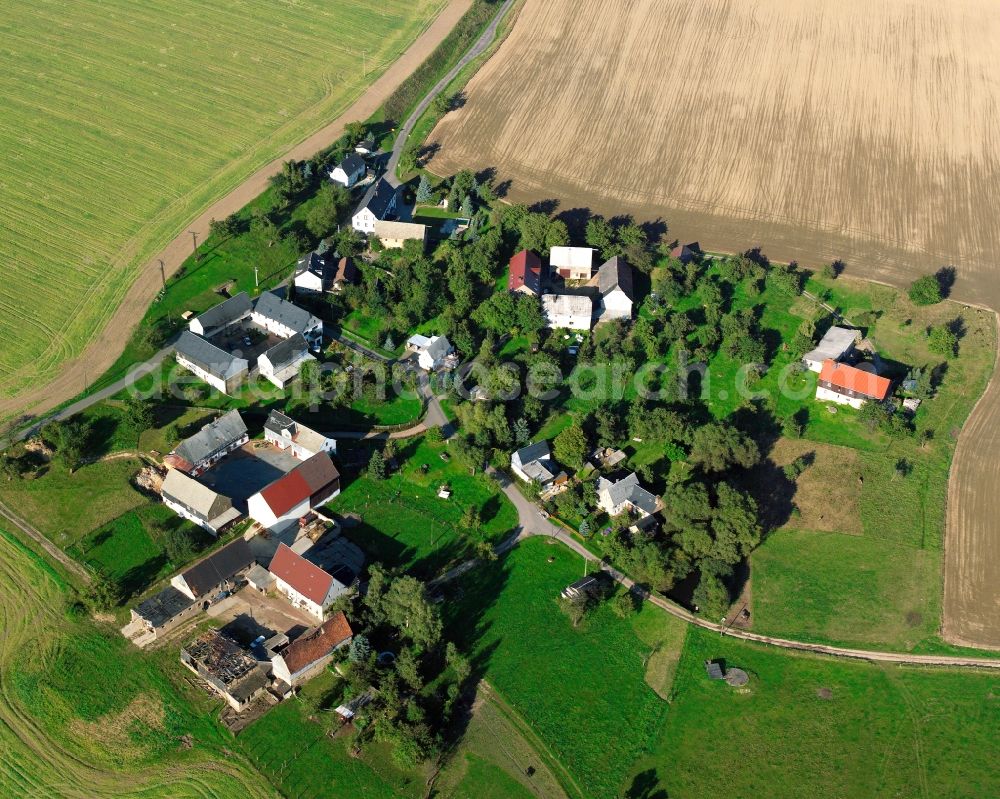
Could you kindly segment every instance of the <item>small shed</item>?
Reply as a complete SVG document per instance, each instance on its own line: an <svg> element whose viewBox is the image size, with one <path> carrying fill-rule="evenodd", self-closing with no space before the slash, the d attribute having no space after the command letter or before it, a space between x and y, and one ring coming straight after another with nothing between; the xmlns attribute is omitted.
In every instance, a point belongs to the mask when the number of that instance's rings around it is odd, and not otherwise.
<svg viewBox="0 0 1000 799"><path fill-rule="evenodd" d="M265 593L273 587L274 583L274 576L264 568L258 564L254 564L246 574L247 583L256 590Z"/></svg>

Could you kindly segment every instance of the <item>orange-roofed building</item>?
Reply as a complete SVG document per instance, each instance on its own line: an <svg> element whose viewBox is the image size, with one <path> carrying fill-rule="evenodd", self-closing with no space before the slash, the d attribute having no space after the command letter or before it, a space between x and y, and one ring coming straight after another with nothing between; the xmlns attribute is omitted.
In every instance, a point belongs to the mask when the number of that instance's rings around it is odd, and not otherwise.
<svg viewBox="0 0 1000 799"><path fill-rule="evenodd" d="M331 603L339 596L347 591L348 587L323 569L312 563L281 542L267 570L275 577L275 589L285 596L293 606L303 609L318 620L322 620Z"/></svg>
<svg viewBox="0 0 1000 799"><path fill-rule="evenodd" d="M508 290L537 295L541 295L541 278L542 262L538 255L528 250L522 250L513 256L509 261Z"/></svg>
<svg viewBox="0 0 1000 799"><path fill-rule="evenodd" d="M888 397L891 386L891 381L870 371L827 359L823 364L817 387L816 398L821 401L830 401L840 404L845 404L858 409L867 401L882 401Z"/></svg>
<svg viewBox="0 0 1000 799"><path fill-rule="evenodd" d="M306 632L283 650L272 658L273 675L293 687L300 685L321 671L330 661L337 650L349 644L353 636L353 632L343 611L338 611L320 626Z"/></svg>

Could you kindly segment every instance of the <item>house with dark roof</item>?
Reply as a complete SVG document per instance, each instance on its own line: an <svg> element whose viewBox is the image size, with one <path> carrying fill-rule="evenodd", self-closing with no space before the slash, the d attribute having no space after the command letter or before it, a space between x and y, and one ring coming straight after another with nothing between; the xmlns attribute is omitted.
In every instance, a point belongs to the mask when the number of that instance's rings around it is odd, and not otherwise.
<svg viewBox="0 0 1000 799"><path fill-rule="evenodd" d="M250 318L256 325L281 338L286 339L298 334L304 338L310 349L316 350L322 345L323 325L321 320L304 309L281 298L272 292L265 292L258 298Z"/></svg>
<svg viewBox="0 0 1000 799"><path fill-rule="evenodd" d="M183 331L175 347L175 355L178 365L188 370L220 392L230 395L235 394L243 383L249 371L249 364L247 360L233 355L190 331Z"/></svg>
<svg viewBox="0 0 1000 799"><path fill-rule="evenodd" d="M526 446L514 452L511 457L511 470L518 478L527 483L537 483L543 487L554 481L559 473L559 469L551 457L551 452L548 442L543 440Z"/></svg>
<svg viewBox="0 0 1000 799"><path fill-rule="evenodd" d="M617 319L632 319L634 295L632 269L622 258L614 257L605 262L598 270L596 281L599 294L598 317L601 321Z"/></svg>
<svg viewBox="0 0 1000 799"><path fill-rule="evenodd" d="M339 164L330 171L330 178L332 182L339 184L347 188L351 188L366 176L367 168L364 160L358 153L350 153L343 158Z"/></svg>
<svg viewBox="0 0 1000 799"><path fill-rule="evenodd" d="M268 666L260 663L247 651L216 629L205 633L181 649L180 661L205 682L237 712L246 709L253 700L264 693L270 680Z"/></svg>
<svg viewBox="0 0 1000 799"><path fill-rule="evenodd" d="M817 384L816 395L817 400L848 405L859 410L866 401L884 401L889 395L891 381L887 378L877 375L869 364L865 364L866 368L858 368L829 359L824 362Z"/></svg>
<svg viewBox="0 0 1000 799"><path fill-rule="evenodd" d="M288 450L299 460L304 461L322 451L332 454L336 452L336 441L297 422L278 410L272 410L264 426L265 440L280 449Z"/></svg>
<svg viewBox="0 0 1000 799"><path fill-rule="evenodd" d="M375 152L377 145L373 138L368 137L356 144L354 148L355 153L362 155L369 155Z"/></svg>
<svg viewBox="0 0 1000 799"><path fill-rule="evenodd" d="M687 244L679 244L672 249L669 256L679 261L683 264L689 263L701 250L698 242Z"/></svg>
<svg viewBox="0 0 1000 799"><path fill-rule="evenodd" d="M343 611L337 611L321 625L304 633L271 659L273 676L294 688L302 684L320 672L332 659L336 651L350 644L353 637L353 632Z"/></svg>
<svg viewBox="0 0 1000 799"><path fill-rule="evenodd" d="M191 599L203 603L208 601L220 591L229 589L235 585L236 578L254 564L255 560L247 541L240 537L194 564L183 572L173 577L170 583L173 587Z"/></svg>
<svg viewBox="0 0 1000 799"><path fill-rule="evenodd" d="M639 519L636 526L643 527L650 523L654 514L660 511L663 507L661 499L642 487L636 473L632 472L620 480L612 481L602 477L598 479L598 506L612 517L628 511Z"/></svg>
<svg viewBox="0 0 1000 799"><path fill-rule="evenodd" d="M201 607L189 596L172 586L168 586L144 600L130 611L131 623L140 627L154 639L174 628L183 621L196 615Z"/></svg>
<svg viewBox="0 0 1000 799"><path fill-rule="evenodd" d="M542 263L540 257L530 250L522 250L513 256L509 261L508 282L508 290L536 295L541 295L541 285Z"/></svg>
<svg viewBox="0 0 1000 799"><path fill-rule="evenodd" d="M341 291L345 285L358 283L359 272L352 258L340 256L337 252L323 252L313 251L299 259L293 280L296 290L316 294Z"/></svg>
<svg viewBox="0 0 1000 799"><path fill-rule="evenodd" d="M238 411L232 410L203 427L200 431L182 442L163 460L168 467L178 469L192 476L198 476L227 455L247 443L249 439L247 427Z"/></svg>
<svg viewBox="0 0 1000 799"><path fill-rule="evenodd" d="M349 586L281 542L268 568L275 579L275 587L278 592L285 596L292 605L305 611L318 620L323 620L326 611L335 599L347 591Z"/></svg>
<svg viewBox="0 0 1000 799"><path fill-rule="evenodd" d="M304 516L310 511L327 503L340 493L340 475L327 452L320 452L302 463L249 498L248 502L249 516L268 529L285 528Z"/></svg>
<svg viewBox="0 0 1000 799"><path fill-rule="evenodd" d="M396 209L397 201L397 189L383 178L379 178L369 187L352 216L352 227L356 230L365 234L374 234L376 221L384 220Z"/></svg>
<svg viewBox="0 0 1000 799"><path fill-rule="evenodd" d="M238 324L250 316L252 308L251 301L246 292L242 292L227 299L189 321L189 328L192 333L203 337L210 338L218 333Z"/></svg>
<svg viewBox="0 0 1000 799"><path fill-rule="evenodd" d="M171 469L167 473L161 488L161 494L164 504L180 516L198 525L213 535L217 535L243 516L233 505L231 499L216 492L179 470Z"/></svg>
<svg viewBox="0 0 1000 799"><path fill-rule="evenodd" d="M810 370L818 373L822 372L823 365L827 360L840 361L850 356L856 346L861 340L861 334L857 330L836 326L832 326L824 335L816 348L805 354L802 359Z"/></svg>
<svg viewBox="0 0 1000 799"><path fill-rule="evenodd" d="M271 382L279 389L283 389L298 377L302 364L315 358L310 354L307 342L298 332L290 337L281 341L259 356L258 361L258 367L260 374Z"/></svg>
<svg viewBox="0 0 1000 799"><path fill-rule="evenodd" d="M415 334L407 340L407 346L417 357L417 362L421 369L431 372L444 368L453 368L457 363L457 359L454 354L454 348L449 341L446 336L436 336L427 337L419 334Z"/></svg>

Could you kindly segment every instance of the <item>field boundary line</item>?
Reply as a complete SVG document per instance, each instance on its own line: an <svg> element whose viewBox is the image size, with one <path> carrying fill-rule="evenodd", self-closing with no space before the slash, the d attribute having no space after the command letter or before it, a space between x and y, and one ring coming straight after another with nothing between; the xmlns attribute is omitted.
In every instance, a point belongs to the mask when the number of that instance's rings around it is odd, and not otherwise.
<svg viewBox="0 0 1000 799"><path fill-rule="evenodd" d="M89 584L92 578L86 569L60 549L35 528L9 508L6 504L0 501L0 517L4 518L43 549L46 553L60 564L70 573L78 578L85 584Z"/></svg>

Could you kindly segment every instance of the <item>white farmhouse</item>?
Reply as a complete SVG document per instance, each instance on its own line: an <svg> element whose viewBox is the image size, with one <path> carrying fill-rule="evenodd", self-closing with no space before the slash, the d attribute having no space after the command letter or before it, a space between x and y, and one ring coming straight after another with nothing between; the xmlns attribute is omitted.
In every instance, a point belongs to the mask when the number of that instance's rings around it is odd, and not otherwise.
<svg viewBox="0 0 1000 799"><path fill-rule="evenodd" d="M249 362L245 359L237 357L189 331L183 331L175 346L175 355L178 365L189 371L206 383L222 393L232 395L238 391L249 371Z"/></svg>
<svg viewBox="0 0 1000 799"><path fill-rule="evenodd" d="M395 210L397 201L397 190L383 178L380 178L371 185L352 216L352 227L359 232L366 234L374 233L376 222L384 219Z"/></svg>
<svg viewBox="0 0 1000 799"><path fill-rule="evenodd" d="M304 633L284 649L271 658L273 676L281 680L291 687L297 687L319 673L330 661L336 651L350 644L353 637L353 632L343 611L338 611L318 627Z"/></svg>
<svg viewBox="0 0 1000 799"><path fill-rule="evenodd" d="M322 320L290 302L282 299L272 292L265 292L258 298L250 319L257 325L278 337L287 339L297 334L302 335L310 349L317 350L322 346L323 325Z"/></svg>
<svg viewBox="0 0 1000 799"><path fill-rule="evenodd" d="M811 371L820 373L826 360L840 361L850 355L860 338L859 331L836 326L832 326L824 335L816 348L804 355L803 360Z"/></svg>
<svg viewBox="0 0 1000 799"><path fill-rule="evenodd" d="M189 321L189 328L191 332L203 337L210 338L223 331L238 324L251 315L252 305L249 297L245 291L231 297Z"/></svg>
<svg viewBox="0 0 1000 799"><path fill-rule="evenodd" d="M192 476L198 476L232 452L241 447L249 441L248 430L238 411L234 410L228 412L212 422L202 427L197 433L181 442L174 450L164 458L164 462L168 467L180 470Z"/></svg>
<svg viewBox="0 0 1000 799"><path fill-rule="evenodd" d="M357 154L351 153L344 157L342 161L330 172L330 178L332 182L342 185L347 188L353 187L356 183L365 177L367 169L364 159Z"/></svg>
<svg viewBox="0 0 1000 799"><path fill-rule="evenodd" d="M593 313L593 302L589 296L558 294L547 294L542 296L542 309L548 327L555 329L589 330L591 326Z"/></svg>
<svg viewBox="0 0 1000 799"><path fill-rule="evenodd" d="M180 516L198 525L214 536L241 517L241 513L234 507L230 498L217 493L195 479L176 469L170 469L162 484L161 493L164 504Z"/></svg>
<svg viewBox="0 0 1000 799"><path fill-rule="evenodd" d="M427 371L435 371L448 365L454 357L454 349L445 336L436 336L428 337L416 334L408 338L407 345L417 354L419 367Z"/></svg>
<svg viewBox="0 0 1000 799"><path fill-rule="evenodd" d="M313 509L322 506L340 493L339 473L326 451L311 457L249 498L248 509L249 516L267 529L285 529Z"/></svg>
<svg viewBox="0 0 1000 799"><path fill-rule="evenodd" d="M326 611L336 598L347 591L348 587L322 569L295 552L285 544L280 543L268 569L275 578L275 589L285 596L292 605L302 609L321 622Z"/></svg>
<svg viewBox="0 0 1000 799"><path fill-rule="evenodd" d="M640 526L651 519L652 515L662 509L662 502L658 497L640 486L638 477L634 472L615 482L602 477L598 481L598 506L612 517L627 511L635 514L641 519Z"/></svg>
<svg viewBox="0 0 1000 799"><path fill-rule="evenodd" d="M247 542L242 536L238 538L199 561L171 579L171 586L189 598L196 601L208 601L221 590L234 587L237 577L255 563L255 559Z"/></svg>
<svg viewBox="0 0 1000 799"><path fill-rule="evenodd" d="M298 332L292 336L283 340L258 357L258 367L260 374L270 381L279 389L283 389L298 376L303 363L315 359L309 352L306 340Z"/></svg>
<svg viewBox="0 0 1000 799"><path fill-rule="evenodd" d="M593 248L585 247L558 246L551 248L549 259L551 269L565 279L587 281L591 280L593 269Z"/></svg>
<svg viewBox="0 0 1000 799"><path fill-rule="evenodd" d="M511 457L511 470L518 478L527 483L535 482L544 487L552 482L558 474L558 469L551 457L550 449L547 441L540 441L526 446L514 452Z"/></svg>
<svg viewBox="0 0 1000 799"><path fill-rule="evenodd" d="M282 450L289 450L293 456L299 460L304 461L321 452L332 454L336 453L336 441L304 426L277 410L272 410L264 426L265 440Z"/></svg>
<svg viewBox="0 0 1000 799"><path fill-rule="evenodd" d="M617 319L631 319L633 310L633 276L631 267L620 258L614 257L606 262L598 269L597 284L599 292L599 303L598 316L601 321Z"/></svg>
<svg viewBox="0 0 1000 799"><path fill-rule="evenodd" d="M828 359L824 362L817 382L816 399L822 401L830 401L860 409L866 401L883 402L889 395L891 381L870 371Z"/></svg>

